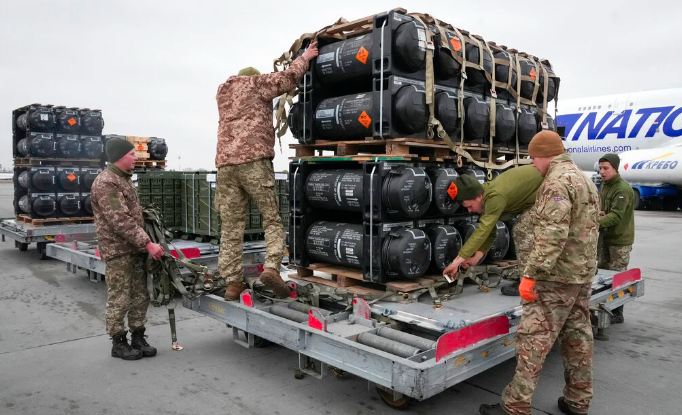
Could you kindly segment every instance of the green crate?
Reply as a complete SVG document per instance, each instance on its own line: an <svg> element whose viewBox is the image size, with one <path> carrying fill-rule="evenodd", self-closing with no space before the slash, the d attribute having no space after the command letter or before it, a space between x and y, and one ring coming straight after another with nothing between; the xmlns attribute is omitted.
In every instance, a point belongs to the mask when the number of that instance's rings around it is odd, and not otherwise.
<svg viewBox="0 0 682 415"><path fill-rule="evenodd" d="M150 189L149 185L140 185L138 182L137 190L139 195L150 195L151 193L151 187Z"/></svg>
<svg viewBox="0 0 682 415"><path fill-rule="evenodd" d="M151 204L151 195L140 195L139 198L141 207L142 206L146 206L150 204Z"/></svg>
<svg viewBox="0 0 682 415"><path fill-rule="evenodd" d="M156 195L152 194L151 197L151 203L160 208L164 207L163 206L163 196L161 195Z"/></svg>

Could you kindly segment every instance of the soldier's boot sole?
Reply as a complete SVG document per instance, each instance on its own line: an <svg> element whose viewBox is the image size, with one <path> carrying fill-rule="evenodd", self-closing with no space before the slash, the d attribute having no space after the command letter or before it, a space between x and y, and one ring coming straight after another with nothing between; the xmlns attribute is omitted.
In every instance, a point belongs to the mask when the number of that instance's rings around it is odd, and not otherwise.
<svg viewBox="0 0 682 415"><path fill-rule="evenodd" d="M260 276L260 281L266 286L272 289L278 297L283 298L288 298L291 294L291 289L286 284L283 280L280 275L276 270L272 269L266 269Z"/></svg>
<svg viewBox="0 0 682 415"><path fill-rule="evenodd" d="M479 414L482 415L510 415L503 409L501 404L487 405L489 404L482 404L479 408Z"/></svg>
<svg viewBox="0 0 682 415"><path fill-rule="evenodd" d="M588 413L586 412L575 412L575 411L571 409L570 405L566 402L564 397L563 396L558 399L558 406L561 412L567 415L588 415Z"/></svg>
<svg viewBox="0 0 682 415"><path fill-rule="evenodd" d="M514 284L503 286L501 289L502 294L506 296L520 296L519 287L519 283L514 283Z"/></svg>
<svg viewBox="0 0 682 415"><path fill-rule="evenodd" d="M142 359L143 354L140 350L132 349L136 352L130 352L124 349L112 349L111 354L112 357L120 358L123 360L129 360L129 361Z"/></svg>

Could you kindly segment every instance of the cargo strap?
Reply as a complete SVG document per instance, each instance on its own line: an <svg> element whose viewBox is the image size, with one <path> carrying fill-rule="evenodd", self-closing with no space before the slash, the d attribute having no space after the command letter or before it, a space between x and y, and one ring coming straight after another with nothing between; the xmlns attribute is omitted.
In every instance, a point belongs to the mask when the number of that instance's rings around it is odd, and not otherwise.
<svg viewBox="0 0 682 415"><path fill-rule="evenodd" d="M450 149L458 155L457 163L461 168L462 162L461 158L465 157L474 164L485 169L505 169L515 164L516 160L512 160L500 165L492 163L492 146L490 150L491 155L488 162L481 162L474 159L463 147L463 141L464 137L463 124L464 115L463 108L460 108L460 120L461 127L460 131L461 137L459 147L454 143L435 116L434 101L434 96L435 86L434 79L433 56L434 46L432 40L432 32L424 22L423 18L429 17L428 15L416 14L409 14L425 28L426 58L425 89L425 100L429 110L429 117L427 133L427 138L434 139L434 129L436 135L446 143ZM461 103L463 96L463 86L466 76L464 72L466 66L462 65L462 72L461 85L459 93L460 97L460 103L457 107L464 107Z"/></svg>
<svg viewBox="0 0 682 415"><path fill-rule="evenodd" d="M154 260L149 254L146 261L147 285L151 304L156 307L169 305L177 292L190 300L194 300L200 296L224 287L225 283L223 278L209 276L207 267L196 264L189 260L180 249L175 248L169 241L173 237L164 227L159 208L154 205L143 207L144 229L150 238L151 242L159 244L163 247L165 254L158 260ZM182 350L177 341L174 307L168 307L169 319L171 331L172 346L173 350ZM190 271L190 275L183 275L180 271L180 265ZM177 260L170 253L172 247L178 256Z"/></svg>

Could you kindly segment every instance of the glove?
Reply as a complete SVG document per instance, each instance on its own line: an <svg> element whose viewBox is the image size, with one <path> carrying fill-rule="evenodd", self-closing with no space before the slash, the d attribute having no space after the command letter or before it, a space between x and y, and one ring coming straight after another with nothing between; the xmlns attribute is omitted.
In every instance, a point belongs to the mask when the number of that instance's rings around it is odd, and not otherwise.
<svg viewBox="0 0 682 415"><path fill-rule="evenodd" d="M535 281L524 276L521 281L519 287L519 292L521 297L525 300L529 302L533 302L537 297L537 293L534 292Z"/></svg>

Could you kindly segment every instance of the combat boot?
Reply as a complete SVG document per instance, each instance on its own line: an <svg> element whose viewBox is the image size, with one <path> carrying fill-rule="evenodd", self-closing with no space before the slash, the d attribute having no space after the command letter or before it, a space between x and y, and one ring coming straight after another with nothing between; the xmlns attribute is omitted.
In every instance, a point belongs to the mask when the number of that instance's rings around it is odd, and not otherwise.
<svg viewBox="0 0 682 415"><path fill-rule="evenodd" d="M142 351L133 348L128 344L127 335L127 331L123 330L117 334L112 336L113 348L112 346L111 356L114 357L120 358L124 360L136 360L141 359L143 355Z"/></svg>
<svg viewBox="0 0 682 415"><path fill-rule="evenodd" d="M479 411L480 415L509 415L503 408L502 410L502 405L500 404L489 405L487 404L482 404L479 409Z"/></svg>
<svg viewBox="0 0 682 415"><path fill-rule="evenodd" d="M519 288L520 282L515 282L514 284L502 286L501 291L503 295L510 296L520 296Z"/></svg>
<svg viewBox="0 0 682 415"><path fill-rule="evenodd" d="M570 407L563 396L558 399L558 406L561 412L567 415L587 415L587 412L576 412L570 408Z"/></svg>
<svg viewBox="0 0 682 415"><path fill-rule="evenodd" d="M244 291L244 286L243 282L239 281L232 281L227 284L224 297L226 301L235 301L240 299L240 294Z"/></svg>
<svg viewBox="0 0 682 415"><path fill-rule="evenodd" d="M131 347L142 352L142 357L151 357L157 355L157 349L149 345L146 340L145 332L145 328L144 327L131 331Z"/></svg>
<svg viewBox="0 0 682 415"><path fill-rule="evenodd" d="M291 294L291 290L286 284L281 277L279 273L275 270L271 268L266 268L260 276L260 281L267 287L272 289L278 297L283 298L288 298Z"/></svg>

